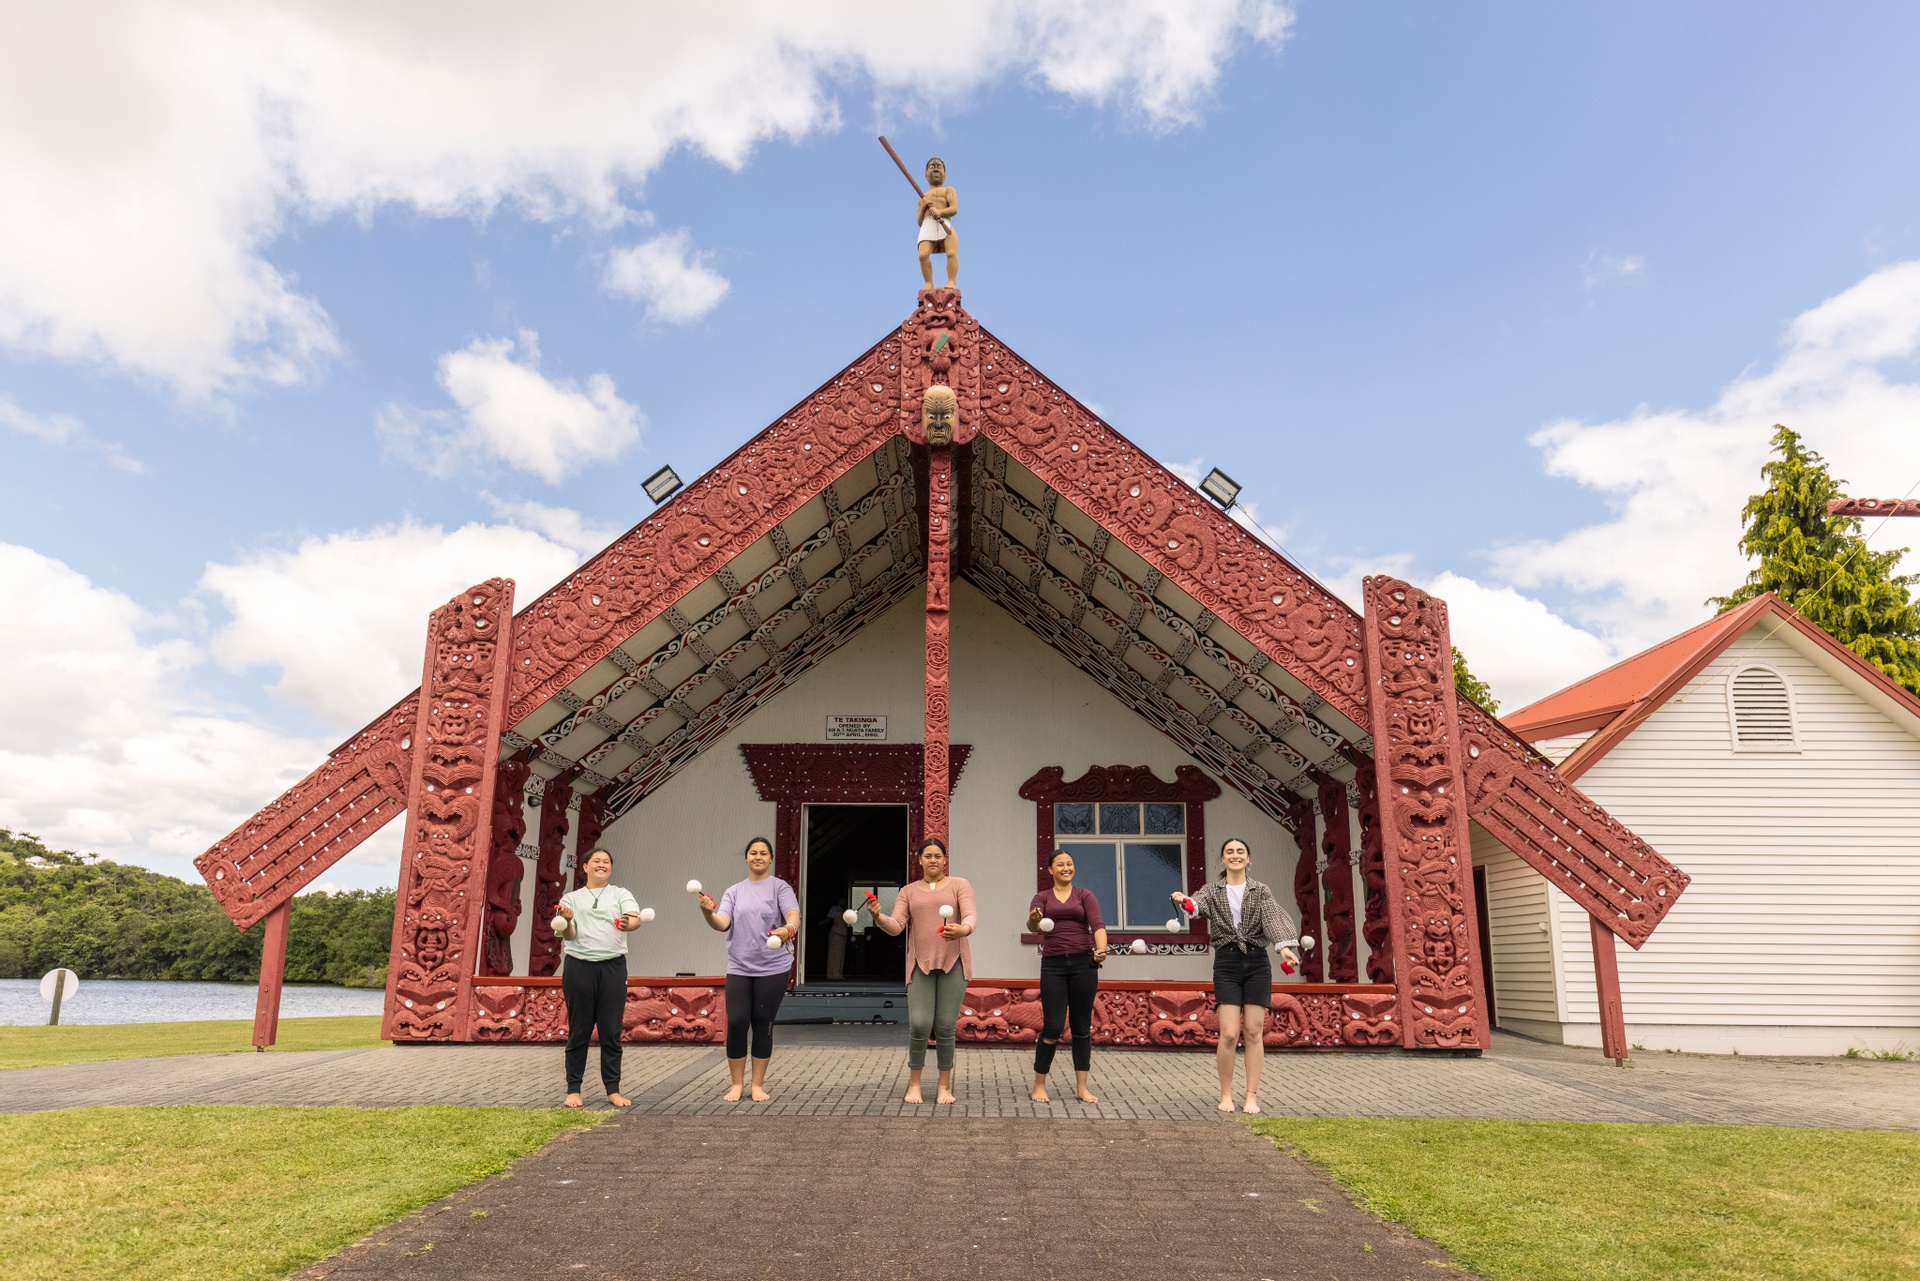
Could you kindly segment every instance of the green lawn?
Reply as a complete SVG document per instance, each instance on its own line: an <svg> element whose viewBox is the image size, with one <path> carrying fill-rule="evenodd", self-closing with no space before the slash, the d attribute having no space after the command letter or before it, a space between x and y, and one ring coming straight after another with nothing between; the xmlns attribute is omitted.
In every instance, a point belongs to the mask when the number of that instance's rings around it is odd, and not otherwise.
<svg viewBox="0 0 1920 1281"><path fill-rule="evenodd" d="M593 1124L597 1117L558 1109L419 1107L409 1108L163 1107L155 1108L87 1108L0 1117L0 1143L9 1154L0 1171L0 1268L6 1276L61 1281L96 1278L177 1281L279 1278L474 1180L493 1174L570 1126Z"/></svg>
<svg viewBox="0 0 1920 1281"><path fill-rule="evenodd" d="M1272 1118L1253 1123L1256 1130L1303 1154L1357 1193L1362 1204L1447 1248L1462 1266L1500 1281L1589 1281L1660 1277L1661 1281L1920 1278L1920 1133L1711 1126L1477 1121Z"/></svg>
<svg viewBox="0 0 1920 1281"><path fill-rule="evenodd" d="M34 1026L0 1026L0 1070L125 1058L251 1050L252 1020L222 1020L141 1024ZM378 1045L381 1015L282 1019L275 1051L339 1049Z"/></svg>

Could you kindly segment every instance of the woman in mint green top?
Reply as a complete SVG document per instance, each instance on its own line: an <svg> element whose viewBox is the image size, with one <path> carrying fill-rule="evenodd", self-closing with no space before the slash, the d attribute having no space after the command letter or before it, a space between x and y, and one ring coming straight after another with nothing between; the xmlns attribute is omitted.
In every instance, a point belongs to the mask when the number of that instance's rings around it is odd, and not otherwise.
<svg viewBox="0 0 1920 1281"><path fill-rule="evenodd" d="M639 928L642 910L628 890L609 884L613 862L607 850L594 850L585 861L586 885L562 897L553 922L555 935L563 941L562 987L568 1015L568 1032L565 1062L568 1107L582 1107L581 1090L589 1041L596 1026L599 1030L601 1076L608 1100L616 1109L631 1106L620 1092L622 1057L622 1026L627 983L627 932Z"/></svg>

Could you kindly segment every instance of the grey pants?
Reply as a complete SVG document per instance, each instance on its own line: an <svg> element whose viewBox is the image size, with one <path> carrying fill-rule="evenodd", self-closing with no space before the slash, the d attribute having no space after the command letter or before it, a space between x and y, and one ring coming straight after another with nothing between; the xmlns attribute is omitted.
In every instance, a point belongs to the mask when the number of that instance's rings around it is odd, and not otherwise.
<svg viewBox="0 0 1920 1281"><path fill-rule="evenodd" d="M937 1067L942 1072L951 1071L954 1065L956 1032L955 1028L968 982L962 966L956 963L946 971L930 975L915 966L908 981L909 1047L908 1064L910 1071L919 1071L924 1067L929 1033L933 1033L937 1043Z"/></svg>

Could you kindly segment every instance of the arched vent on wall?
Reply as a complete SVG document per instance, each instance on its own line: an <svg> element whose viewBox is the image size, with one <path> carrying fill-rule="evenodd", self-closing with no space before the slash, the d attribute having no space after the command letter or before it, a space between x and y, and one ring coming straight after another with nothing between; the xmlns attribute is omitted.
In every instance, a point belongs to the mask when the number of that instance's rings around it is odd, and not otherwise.
<svg viewBox="0 0 1920 1281"><path fill-rule="evenodd" d="M1768 667L1750 666L1737 671L1731 679L1729 690L1734 743L1737 748L1790 748L1796 743L1790 694L1786 681L1779 673Z"/></svg>

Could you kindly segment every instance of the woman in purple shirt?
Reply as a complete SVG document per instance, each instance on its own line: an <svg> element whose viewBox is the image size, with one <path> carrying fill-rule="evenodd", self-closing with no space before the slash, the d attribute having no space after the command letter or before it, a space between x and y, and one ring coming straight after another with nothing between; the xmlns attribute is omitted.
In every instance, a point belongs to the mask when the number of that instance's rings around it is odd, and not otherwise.
<svg viewBox="0 0 1920 1281"><path fill-rule="evenodd" d="M728 968L726 978L727 1058L731 1082L724 1101L737 1102L742 1096L751 1033L753 1102L767 1102L771 1097L764 1087L772 1049L772 1025L784 996L792 966L792 943L799 930L799 903L790 884L772 875L773 849L766 837L755 837L744 850L748 877L728 888L719 902L703 892L699 896L699 907L710 928L728 934ZM779 939L778 946L769 946L769 939Z"/></svg>
<svg viewBox="0 0 1920 1281"><path fill-rule="evenodd" d="M1090 891L1072 886L1075 871L1072 856L1064 849L1055 852L1048 866L1053 885L1034 896L1027 923L1028 930L1042 933L1040 986L1044 1025L1036 1048L1032 1100L1048 1103L1047 1080L1059 1039L1070 1018L1076 1095L1084 1103L1099 1102L1088 1088L1092 1038L1092 1014L1097 988L1097 968L1107 956L1107 934L1097 899Z"/></svg>

